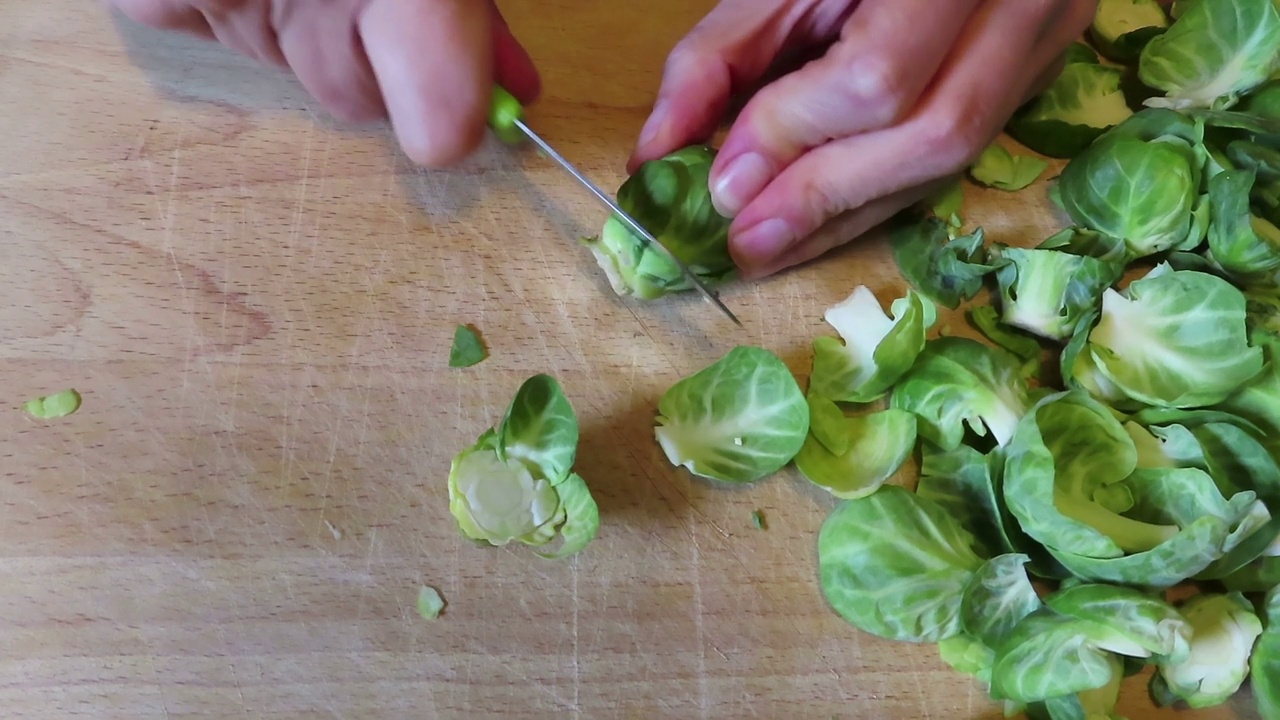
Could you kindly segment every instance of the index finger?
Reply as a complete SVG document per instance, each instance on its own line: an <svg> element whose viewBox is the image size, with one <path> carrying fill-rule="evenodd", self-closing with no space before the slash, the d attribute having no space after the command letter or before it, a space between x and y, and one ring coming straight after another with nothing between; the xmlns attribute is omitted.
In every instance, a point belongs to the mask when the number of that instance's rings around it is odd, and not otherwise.
<svg viewBox="0 0 1280 720"><path fill-rule="evenodd" d="M394 130L405 153L418 164L430 167L449 165L460 161L477 148L483 139L494 77L493 12L489 3L464 0L422 0L414 3L400 0L373 0L357 20L358 31L380 89Z"/></svg>

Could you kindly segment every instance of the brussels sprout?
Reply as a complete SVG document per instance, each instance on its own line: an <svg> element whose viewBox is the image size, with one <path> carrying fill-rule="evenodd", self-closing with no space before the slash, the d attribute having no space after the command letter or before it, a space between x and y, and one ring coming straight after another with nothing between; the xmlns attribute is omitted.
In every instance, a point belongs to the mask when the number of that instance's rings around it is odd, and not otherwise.
<svg viewBox="0 0 1280 720"><path fill-rule="evenodd" d="M1249 203L1249 196L1256 174L1251 168L1221 172L1209 180L1209 194L1212 205L1212 219L1208 229L1209 258L1230 276L1242 280L1273 274L1280 266L1280 229L1252 213Z"/></svg>
<svg viewBox="0 0 1280 720"><path fill-rule="evenodd" d="M1158 704L1170 705L1180 700L1192 708L1213 707L1226 702L1239 690L1249 672L1250 659L1255 641L1263 632L1263 626L1249 601L1240 593L1217 594L1205 593L1190 598L1178 609L1192 628L1189 655L1179 660L1167 660L1156 663L1157 673L1151 679L1151 694Z"/></svg>
<svg viewBox="0 0 1280 720"><path fill-rule="evenodd" d="M617 193L617 204L665 246L709 287L732 280L738 271L728 251L728 231L730 220L719 215L712 203L707 179L717 151L706 146L690 146L644 164L622 183ZM669 293L695 289L675 264L658 248L653 248L616 217L610 216L599 236L585 241L616 293L651 301Z"/></svg>
<svg viewBox="0 0 1280 720"><path fill-rule="evenodd" d="M1194 230L1193 215L1198 197L1200 167L1184 144L1181 148L1176 140L1148 141L1124 132L1104 137L1068 163L1060 176L1061 197L1065 210L1077 226L1123 240L1131 257L1136 258L1164 251L1184 243Z"/></svg>
<svg viewBox="0 0 1280 720"><path fill-rule="evenodd" d="M671 464L706 478L739 483L753 482L782 469L799 453L809 433L810 411L806 398L787 366L773 353L758 347L737 346L712 364L672 385L659 400L655 436Z"/></svg>
<svg viewBox="0 0 1280 720"><path fill-rule="evenodd" d="M450 508L460 531L469 538L499 547L514 541L537 547L545 546L559 534L563 541L558 550L535 552L545 558L567 557L581 550L595 537L599 526L598 508L584 480L573 471L579 437L577 417L557 381L549 375L539 374L528 378L520 387L499 424L482 433L474 445L458 453L452 460L448 481Z"/></svg>
<svg viewBox="0 0 1280 720"><path fill-rule="evenodd" d="M1118 62L1127 62L1137 59L1142 49L1151 39L1164 32L1169 26L1169 18L1160 3L1155 0L1100 0L1094 20L1090 28L1090 34L1103 54Z"/></svg>
<svg viewBox="0 0 1280 720"><path fill-rule="evenodd" d="M1083 151L1101 135L1133 114L1123 90L1123 73L1119 68L1084 62L1075 62L1066 65L1050 87L1017 110L1006 125L1006 130L1012 138L1040 154L1055 158L1071 158Z"/></svg>
<svg viewBox="0 0 1280 720"><path fill-rule="evenodd" d="M1145 104L1154 107L1185 108L1223 108L1235 104L1240 96L1265 82L1280 66L1280 10L1274 0L1214 0L1190 3L1165 32L1149 41L1142 50L1139 60L1139 77L1144 84L1165 93L1165 97L1150 97Z"/></svg>

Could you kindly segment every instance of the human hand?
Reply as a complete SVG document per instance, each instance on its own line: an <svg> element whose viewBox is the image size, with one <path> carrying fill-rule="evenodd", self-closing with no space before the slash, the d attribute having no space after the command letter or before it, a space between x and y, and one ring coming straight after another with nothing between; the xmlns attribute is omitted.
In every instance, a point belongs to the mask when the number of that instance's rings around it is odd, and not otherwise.
<svg viewBox="0 0 1280 720"><path fill-rule="evenodd" d="M495 81L524 103L532 103L540 93L540 78L528 54L512 35L492 0L157 0L103 0L133 20L156 28L181 31L219 42L258 61L291 69L305 88L336 117L349 123L389 119L406 155L421 166L437 167L458 163L482 143Z"/></svg>
<svg viewBox="0 0 1280 720"><path fill-rule="evenodd" d="M820 58L768 84L751 98L730 128L712 168L712 196L718 211L731 218L730 251L745 277L761 277L811 259L875 227L966 168L999 133L1017 107L1044 89L1060 70L1062 53L1093 21L1095 0L723 0L670 53L655 106L628 166L632 172L642 162L711 136L728 108L732 94L759 82L784 53L831 44Z"/></svg>

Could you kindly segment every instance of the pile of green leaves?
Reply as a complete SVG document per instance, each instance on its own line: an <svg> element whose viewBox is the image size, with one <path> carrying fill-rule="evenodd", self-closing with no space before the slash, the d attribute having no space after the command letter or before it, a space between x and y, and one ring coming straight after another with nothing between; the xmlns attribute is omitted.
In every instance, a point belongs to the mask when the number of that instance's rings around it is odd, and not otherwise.
<svg viewBox="0 0 1280 720"><path fill-rule="evenodd" d="M890 241L907 288L886 305L862 285L823 316L834 333L815 338L807 388L783 360L764 347L740 346L670 387L658 402L654 439L672 465L720 483L754 484L789 467L841 501L817 530L819 584L834 611L859 630L894 641L935 644L942 660L978 681L1008 712L1041 719L1114 718L1123 680L1146 671L1153 703L1201 708L1226 703L1249 682L1262 718L1280 718L1280 178L1280 5L1274 0L1102 0L1088 38L1072 47L1059 78L1009 120L1009 137L1064 165L1051 190L1066 219L1058 231L1033 243L989 243L981 227L965 229L962 186L951 187L925 212L906 212L894 221ZM600 520L585 484L572 470L578 423L554 379L536 375L522 387L503 421L456 457L450 477L451 505L463 533L482 542L542 545L558 532L566 539L556 558L579 551L594 537ZM704 147L656 161L628 181L618 199L672 243L709 283L729 279L724 221L710 210L705 175L714 152ZM683 289L675 268L613 221L589 243L618 293L649 299ZM1051 163L993 144L968 172L972 181L1007 193L1030 191ZM953 335L938 316L962 307L974 332ZM915 483L894 480L916 465Z"/></svg>

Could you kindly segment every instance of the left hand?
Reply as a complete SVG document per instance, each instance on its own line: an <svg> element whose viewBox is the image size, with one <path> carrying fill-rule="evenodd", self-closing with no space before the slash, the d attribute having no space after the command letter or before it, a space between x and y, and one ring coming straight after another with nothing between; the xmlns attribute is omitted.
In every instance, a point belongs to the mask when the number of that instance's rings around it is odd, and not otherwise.
<svg viewBox="0 0 1280 720"><path fill-rule="evenodd" d="M721 213L732 218L729 248L744 277L762 277L816 257L866 232L924 197L941 182L963 171L999 133L1016 108L1045 88L1060 71L1062 53L1092 23L1097 0L722 0L670 53L656 103L627 168L632 172L640 163L710 137L728 108L731 94L759 81L782 54L830 45L820 58L766 85L747 103L727 134L711 172L713 200Z"/></svg>

